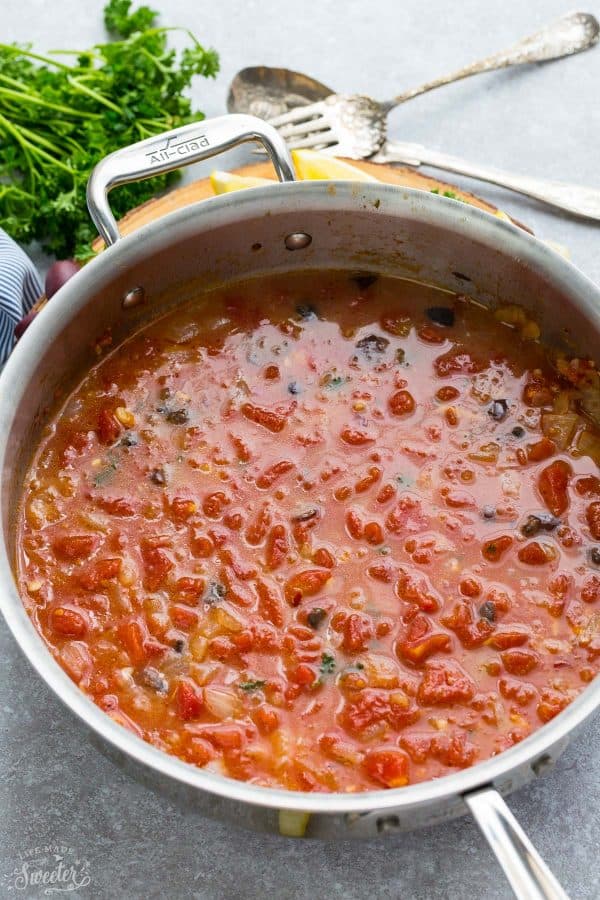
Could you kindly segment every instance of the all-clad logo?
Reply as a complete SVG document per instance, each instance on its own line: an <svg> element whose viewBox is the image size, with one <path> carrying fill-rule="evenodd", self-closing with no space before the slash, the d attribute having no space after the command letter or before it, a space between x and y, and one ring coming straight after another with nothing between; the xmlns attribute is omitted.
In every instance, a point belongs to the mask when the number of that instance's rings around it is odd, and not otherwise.
<svg viewBox="0 0 600 900"><path fill-rule="evenodd" d="M50 895L58 893L68 893L80 890L90 885L89 862L81 857L74 849L65 845L54 845L26 849L19 853L19 863L15 861L13 870L4 876L6 891L18 894L24 891L27 898L37 894Z"/></svg>
<svg viewBox="0 0 600 900"><path fill-rule="evenodd" d="M179 157L184 157L203 148L206 148L210 146L208 139L204 134L199 134L191 138L183 140L179 140L175 137L169 137L163 146L153 150L149 151L146 155L151 165L168 162Z"/></svg>

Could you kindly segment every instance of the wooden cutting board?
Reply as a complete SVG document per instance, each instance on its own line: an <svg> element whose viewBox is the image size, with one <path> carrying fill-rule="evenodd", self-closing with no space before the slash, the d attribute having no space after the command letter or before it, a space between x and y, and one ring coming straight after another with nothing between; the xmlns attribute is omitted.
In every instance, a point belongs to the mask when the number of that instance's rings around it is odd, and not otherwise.
<svg viewBox="0 0 600 900"><path fill-rule="evenodd" d="M182 207L214 195L209 179L205 178L172 190L162 196L154 198L127 213L120 223L121 234L126 235L151 221ZM452 191L457 197L488 212L497 213L497 208L482 198L463 190L456 186L422 174L411 168L384 165L361 161L347 160L355 166L372 175L380 181L405 187L415 188L430 192L436 190L442 194L446 191ZM237 175L259 177L275 179L273 167L268 161L250 165L234 170ZM94 249L98 250L103 246L99 238L94 244ZM530 230L514 219L515 224Z"/></svg>

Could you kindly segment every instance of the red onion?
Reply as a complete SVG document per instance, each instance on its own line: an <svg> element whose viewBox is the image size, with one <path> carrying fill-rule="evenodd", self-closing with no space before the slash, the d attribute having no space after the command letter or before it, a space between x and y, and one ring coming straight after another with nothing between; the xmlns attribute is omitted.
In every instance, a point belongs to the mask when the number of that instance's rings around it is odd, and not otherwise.
<svg viewBox="0 0 600 900"><path fill-rule="evenodd" d="M37 308L33 309L16 324L14 331L15 339L18 341L34 319L38 312Z"/></svg>
<svg viewBox="0 0 600 900"><path fill-rule="evenodd" d="M45 296L49 299L72 277L79 271L80 265L73 260L58 260L50 268L47 273L45 281Z"/></svg>
<svg viewBox="0 0 600 900"><path fill-rule="evenodd" d="M51 298L69 279L79 271L80 265L73 260L58 260L50 268L47 273L45 281L45 295L47 299ZM15 327L15 339L19 340L28 327L39 312L38 305L19 321Z"/></svg>

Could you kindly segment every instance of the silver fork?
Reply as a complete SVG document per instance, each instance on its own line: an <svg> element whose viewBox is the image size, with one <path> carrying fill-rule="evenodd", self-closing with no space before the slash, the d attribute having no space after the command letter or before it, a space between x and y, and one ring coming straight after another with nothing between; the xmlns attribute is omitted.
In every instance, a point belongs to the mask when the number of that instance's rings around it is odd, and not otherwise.
<svg viewBox="0 0 600 900"><path fill-rule="evenodd" d="M329 154L384 163L397 162L415 166L425 165L493 183L539 200L579 216L600 220L600 190L509 173L492 167L473 163L411 143L387 141L386 117L391 109L407 100L446 84L480 73L527 63L547 61L578 53L595 45L600 35L600 25L592 14L576 12L563 17L508 49L454 72L407 91L390 101L381 103L367 96L335 94L315 103L297 108L270 120L293 149L307 148L320 149Z"/></svg>

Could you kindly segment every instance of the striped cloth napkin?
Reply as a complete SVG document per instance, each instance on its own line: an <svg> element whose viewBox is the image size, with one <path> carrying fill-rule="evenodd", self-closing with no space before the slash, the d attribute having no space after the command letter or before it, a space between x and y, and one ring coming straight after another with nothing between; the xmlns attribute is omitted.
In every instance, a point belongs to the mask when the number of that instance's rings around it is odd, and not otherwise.
<svg viewBox="0 0 600 900"><path fill-rule="evenodd" d="M17 324L31 309L42 293L42 286L37 272L33 264L16 243L0 228L0 371L6 361L14 345L14 331Z"/></svg>

